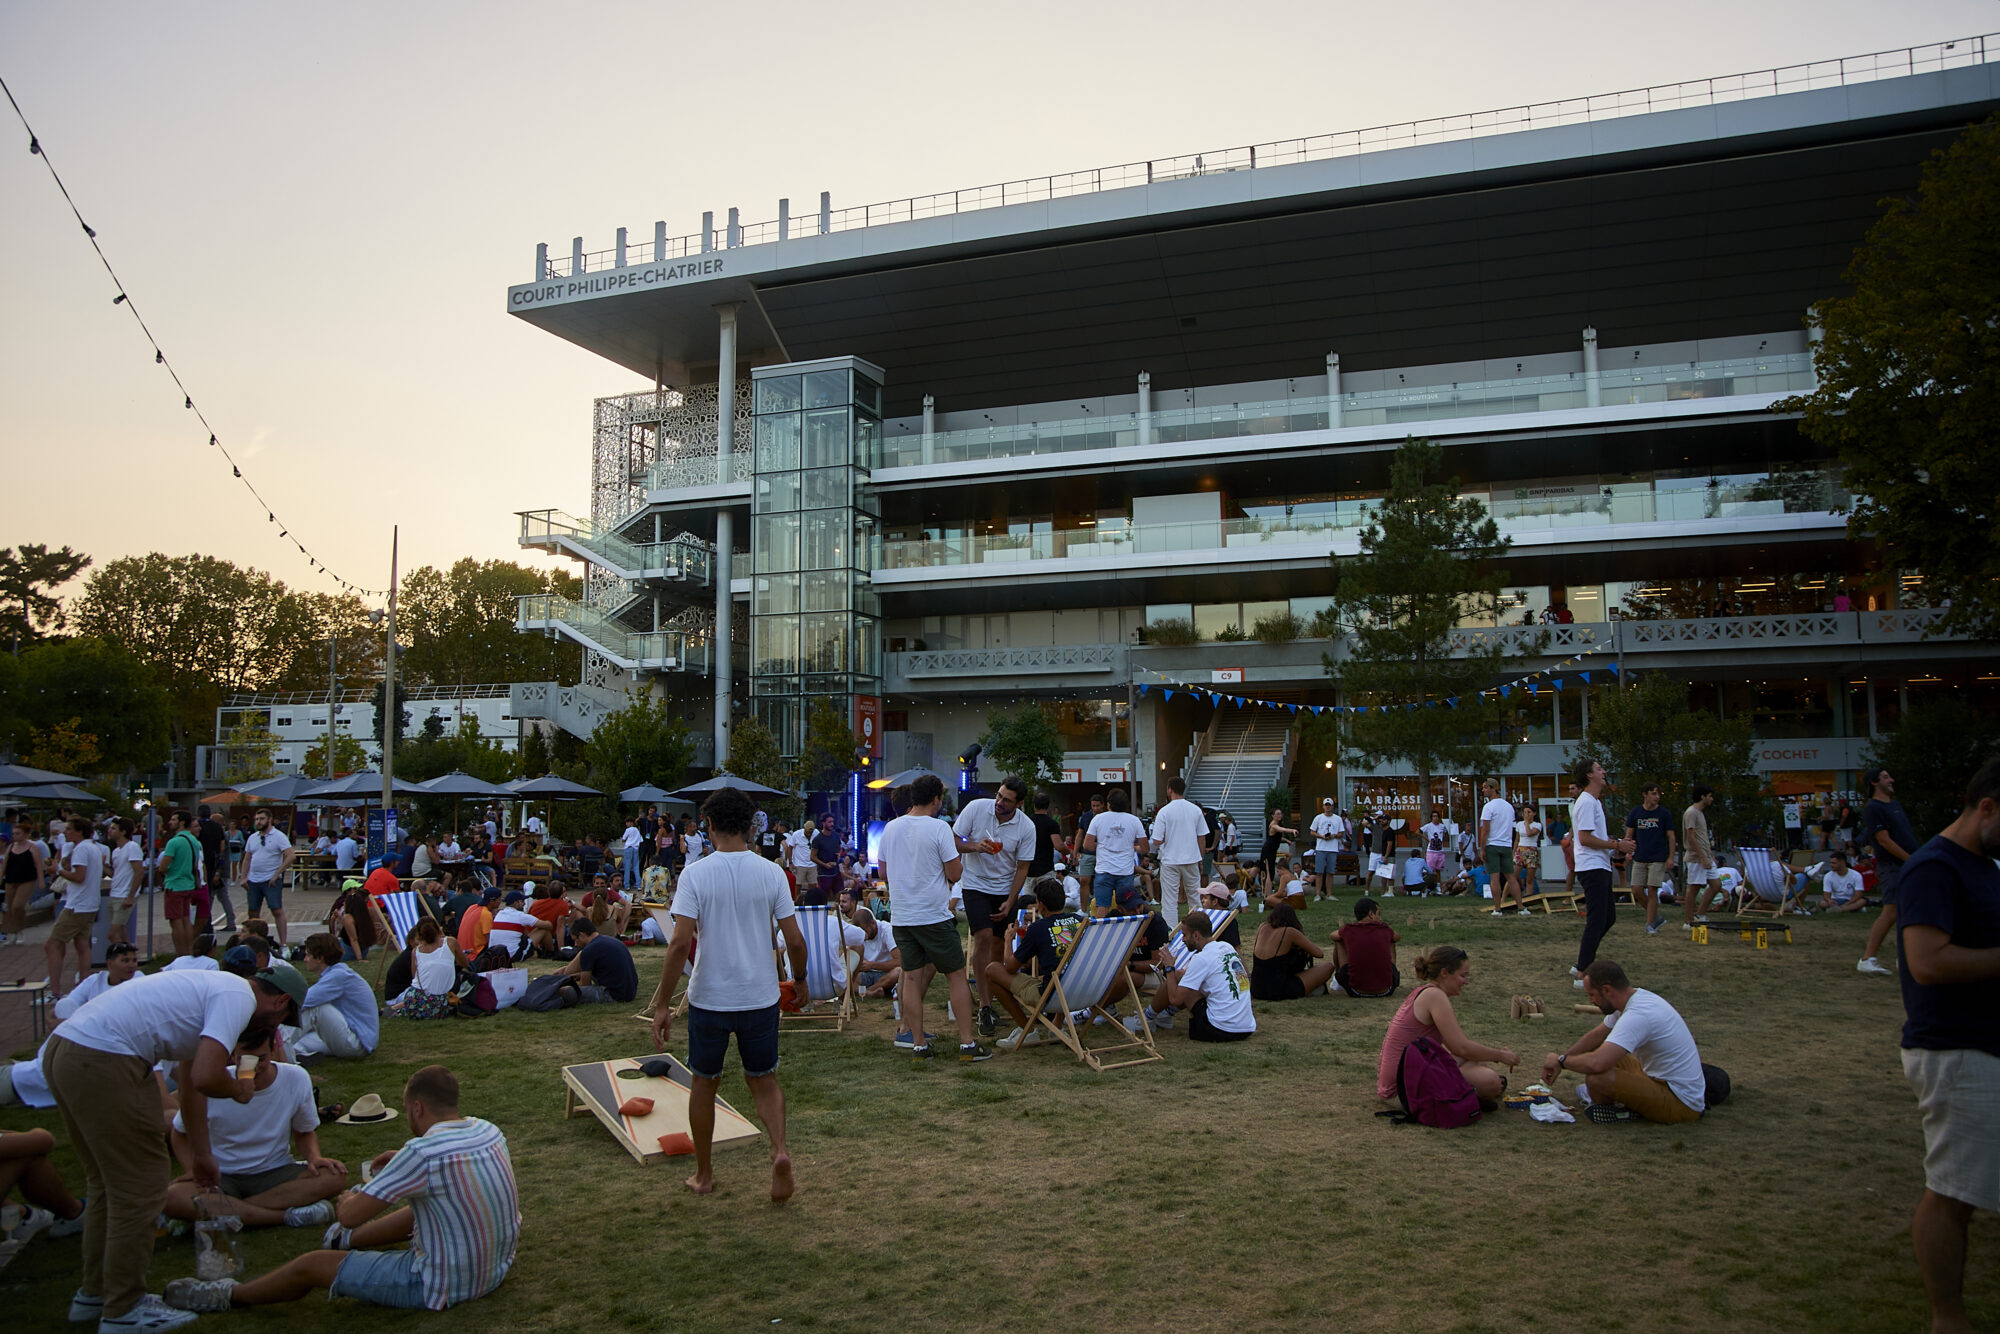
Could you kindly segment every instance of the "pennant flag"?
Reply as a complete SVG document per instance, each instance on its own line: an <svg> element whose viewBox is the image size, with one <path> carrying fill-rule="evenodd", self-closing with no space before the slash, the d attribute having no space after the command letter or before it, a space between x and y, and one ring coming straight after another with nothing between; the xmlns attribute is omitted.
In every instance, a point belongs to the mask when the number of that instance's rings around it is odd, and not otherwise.
<svg viewBox="0 0 2000 1334"><path fill-rule="evenodd" d="M1586 670L1580 674L1582 679L1585 684L1589 684L1591 681L1591 675L1590 671Z"/></svg>
<svg viewBox="0 0 2000 1334"><path fill-rule="evenodd" d="M1150 687L1148 683L1140 683L1138 686L1138 692L1139 696L1144 697L1148 691Z"/></svg>
<svg viewBox="0 0 2000 1334"><path fill-rule="evenodd" d="M1554 679L1553 684L1556 690L1560 691L1562 687L1562 678L1559 677Z"/></svg>
<svg viewBox="0 0 2000 1334"><path fill-rule="evenodd" d="M1353 711L1360 714L1365 714L1368 710L1367 706L1357 706Z"/></svg>
<svg viewBox="0 0 2000 1334"><path fill-rule="evenodd" d="M1449 707L1456 708L1458 701L1458 697L1449 697L1446 702Z"/></svg>
<svg viewBox="0 0 2000 1334"><path fill-rule="evenodd" d="M1614 677L1619 675L1620 671L1618 664L1607 664L1607 669Z"/></svg>
<svg viewBox="0 0 2000 1334"><path fill-rule="evenodd" d="M1295 716L1299 710L1299 706L1295 704L1292 704L1287 706L1291 714Z"/></svg>
<svg viewBox="0 0 2000 1334"><path fill-rule="evenodd" d="M1503 685L1498 691L1503 699L1508 697L1510 693L1511 687Z"/></svg>
<svg viewBox="0 0 2000 1334"><path fill-rule="evenodd" d="M1164 699L1170 702L1174 695L1175 691L1169 688L1164 690Z"/></svg>
<svg viewBox="0 0 2000 1334"><path fill-rule="evenodd" d="M1538 687L1531 679L1526 687L1530 690L1531 698L1538 698Z"/></svg>

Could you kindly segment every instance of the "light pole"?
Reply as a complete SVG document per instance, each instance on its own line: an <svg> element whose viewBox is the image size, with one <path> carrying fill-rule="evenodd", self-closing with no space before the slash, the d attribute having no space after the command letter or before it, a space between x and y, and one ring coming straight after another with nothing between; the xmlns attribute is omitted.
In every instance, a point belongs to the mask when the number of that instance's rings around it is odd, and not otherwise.
<svg viewBox="0 0 2000 1334"><path fill-rule="evenodd" d="M392 526L392 560L385 626L385 675L384 702L385 716L382 721L383 746L381 772L382 784L382 803L385 814L385 846L387 825L386 813L393 810L393 794L394 743L399 714L396 702L396 626L395 622L397 583L398 529Z"/></svg>
<svg viewBox="0 0 2000 1334"><path fill-rule="evenodd" d="M335 715L337 707L338 686L337 667L337 635L330 635L329 640L329 689L326 735L325 780L331 784L335 776Z"/></svg>

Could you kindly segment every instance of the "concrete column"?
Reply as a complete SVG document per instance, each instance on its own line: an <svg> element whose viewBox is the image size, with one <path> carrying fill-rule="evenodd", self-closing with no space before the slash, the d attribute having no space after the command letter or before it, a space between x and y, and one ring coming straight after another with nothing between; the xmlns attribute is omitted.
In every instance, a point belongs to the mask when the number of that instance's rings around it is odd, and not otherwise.
<svg viewBox="0 0 2000 1334"><path fill-rule="evenodd" d="M733 513L725 507L718 509L716 521L715 602L713 726L716 765L720 767L727 758L731 718L733 601L732 591ZM732 480L735 387L736 383L738 302L717 305L719 320L718 412L717 433L718 456L717 481L724 484Z"/></svg>
<svg viewBox="0 0 2000 1334"><path fill-rule="evenodd" d="M619 268L627 267L627 247L628 229L620 226L616 231L615 250L615 265Z"/></svg>
<svg viewBox="0 0 2000 1334"><path fill-rule="evenodd" d="M921 459L923 464L932 464L935 460L935 403L934 396L927 394L923 397Z"/></svg>
<svg viewBox="0 0 2000 1334"><path fill-rule="evenodd" d="M655 223L654 236L654 262L663 262L667 257L667 249L666 226L664 220L660 220Z"/></svg>
<svg viewBox="0 0 2000 1334"><path fill-rule="evenodd" d="M789 198L779 200L778 209L778 239L782 241L789 239L790 221L790 213Z"/></svg>
<svg viewBox="0 0 2000 1334"><path fill-rule="evenodd" d="M1153 441L1152 402L1151 379L1149 372L1141 372L1138 377L1138 425L1139 443L1141 447L1149 447Z"/></svg>
<svg viewBox="0 0 2000 1334"><path fill-rule="evenodd" d="M820 198L819 221L819 233L823 235L830 234L831 226L831 216L830 193L823 191Z"/></svg>
<svg viewBox="0 0 2000 1334"><path fill-rule="evenodd" d="M1598 333L1594 326L1587 326L1582 332L1585 382L1586 407L1601 407L1601 387L1598 363Z"/></svg>
<svg viewBox="0 0 2000 1334"><path fill-rule="evenodd" d="M1326 356L1327 396L1328 404L1328 422L1330 429L1342 426L1342 388L1340 358L1338 352L1329 352Z"/></svg>
<svg viewBox="0 0 2000 1334"><path fill-rule="evenodd" d="M571 277L580 276L584 270L584 260L583 237L574 237L572 245Z"/></svg>
<svg viewBox="0 0 2000 1334"><path fill-rule="evenodd" d="M548 247L546 243L538 243L536 247L534 281L539 282L546 280L549 276L548 257Z"/></svg>
<svg viewBox="0 0 2000 1334"><path fill-rule="evenodd" d="M740 247L743 243L742 230L740 220L740 211L738 207L732 207L728 210L727 221L726 246L730 248Z"/></svg>
<svg viewBox="0 0 2000 1334"><path fill-rule="evenodd" d="M704 254L714 249L714 212L705 210L702 216L701 239L701 249Z"/></svg>

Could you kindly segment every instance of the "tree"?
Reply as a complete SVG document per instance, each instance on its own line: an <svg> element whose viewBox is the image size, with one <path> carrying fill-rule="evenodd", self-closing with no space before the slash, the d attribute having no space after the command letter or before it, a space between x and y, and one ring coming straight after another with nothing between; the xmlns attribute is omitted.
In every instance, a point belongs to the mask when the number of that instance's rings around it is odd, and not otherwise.
<svg viewBox="0 0 2000 1334"><path fill-rule="evenodd" d="M1687 683L1662 673L1645 673L1590 695L1588 737L1568 752L1571 763L1588 758L1602 763L1619 796L1606 802L1608 821L1617 826L1622 820L1621 802L1626 810L1640 803L1645 785L1658 782L1662 789L1662 804L1678 815L1691 802L1690 789L1698 782L1712 787L1717 795L1708 815L1713 828L1739 838L1751 827L1768 821L1769 813L1754 766L1754 739L1748 719L1726 719L1689 707Z"/></svg>
<svg viewBox="0 0 2000 1334"><path fill-rule="evenodd" d="M72 717L81 729L98 737L101 765L114 772L150 770L168 758L173 704L151 668L120 647L95 638L80 637L37 644L15 658L5 658L5 679L0 679L0 743L20 740L24 726L46 727Z"/></svg>
<svg viewBox="0 0 2000 1334"><path fill-rule="evenodd" d="M551 772L551 755L548 739L541 728L530 723L520 749L520 765L521 775L528 778L541 777Z"/></svg>
<svg viewBox="0 0 2000 1334"><path fill-rule="evenodd" d="M1854 537L1872 537L1886 565L1923 572L1928 602L1950 605L1939 628L1991 638L2000 635L2000 477L1992 467L1994 435L2000 431L2000 117L1972 127L1926 166L1915 198L1892 198L1845 271L1852 293L1814 305L1825 336L1815 358L1818 389L1774 404L1774 410L1803 413L1800 429L1810 439L1837 452L1856 500L1849 527Z"/></svg>
<svg viewBox="0 0 2000 1334"><path fill-rule="evenodd" d="M454 686L478 682L554 681L575 682L581 673L580 648L569 641L521 634L515 630L518 596L548 592L571 598L581 597L581 580L562 570L540 570L502 560L480 561L463 557L444 572L428 565L411 571L399 588L398 615L399 640L410 641L400 660L400 672L414 684Z"/></svg>
<svg viewBox="0 0 2000 1334"><path fill-rule="evenodd" d="M624 707L601 718L584 748L592 779L591 785L612 792L649 782L670 790L681 785L695 749L685 722L676 714L669 699L640 693Z"/></svg>
<svg viewBox="0 0 2000 1334"><path fill-rule="evenodd" d="M79 718L56 721L45 728L30 726L26 729L27 746L23 754L23 762L32 767L81 776L96 770L101 758L98 739L94 734L81 730Z"/></svg>
<svg viewBox="0 0 2000 1334"><path fill-rule="evenodd" d="M1349 712L1318 715L1309 724L1322 740L1330 728L1346 763L1371 766L1407 762L1417 774L1420 811L1431 818L1431 779L1438 772L1493 772L1511 761L1516 747L1497 743L1501 700L1480 695L1531 649L1511 654L1499 643L1453 646L1451 633L1464 619L1497 619L1503 609L1503 576L1497 563L1509 548L1481 501L1460 495L1460 479L1445 475L1442 452L1428 441L1411 438L1399 447L1391 462L1388 491L1360 538L1359 555L1334 558L1335 598L1318 628L1351 636L1345 657L1323 654L1324 669L1339 687Z"/></svg>
<svg viewBox="0 0 2000 1334"><path fill-rule="evenodd" d="M458 770L496 784L516 778L517 756L498 741L484 738L476 715L464 717L457 731L447 735L443 716L430 714L415 739L406 741L396 753L396 776L420 783Z"/></svg>
<svg viewBox="0 0 2000 1334"><path fill-rule="evenodd" d="M753 717L738 723L731 732L728 758L724 769L735 776L783 791L790 791L792 776L773 734L763 722ZM803 803L796 797L766 798L762 804L771 816L795 826L804 813Z"/></svg>
<svg viewBox="0 0 2000 1334"><path fill-rule="evenodd" d="M149 666L172 700L171 741L183 759L192 759L192 746L214 738L215 710L229 694L258 690L323 684L327 634L340 633L346 670L359 671L368 637L366 614L357 598L294 594L270 575L209 556L174 557L153 553L112 561L92 572L73 611L78 632L118 645Z"/></svg>
<svg viewBox="0 0 2000 1334"><path fill-rule="evenodd" d="M1019 775L1032 784L1058 781L1061 775L1065 750L1061 733L1045 708L1036 703L1010 714L1000 709L989 713L987 730L979 739L985 758L1004 775Z"/></svg>
<svg viewBox="0 0 2000 1334"><path fill-rule="evenodd" d="M844 791L864 743L849 726L843 712L829 697L815 698L808 720L806 737L796 761L795 771L800 789L809 792L834 793Z"/></svg>
<svg viewBox="0 0 2000 1334"><path fill-rule="evenodd" d="M1918 701L1904 712L1895 730L1874 743L1867 758L1868 767L1885 767L1897 781L1897 794L1920 840L1929 838L1958 816L1964 789L1983 762L2000 750L2000 717L1954 698L1935 698Z"/></svg>
<svg viewBox="0 0 2000 1334"><path fill-rule="evenodd" d="M0 631L11 636L14 654L18 655L24 642L33 643L46 631L64 629L67 617L55 591L89 566L93 560L65 546L51 552L45 544L23 543L18 549L0 546Z"/></svg>
<svg viewBox="0 0 2000 1334"><path fill-rule="evenodd" d="M334 740L334 773L339 774L352 773L368 767L370 762L368 753L361 743L348 734L336 732ZM298 770L304 776L314 778L326 778L326 743L322 741L306 751Z"/></svg>
<svg viewBox="0 0 2000 1334"><path fill-rule="evenodd" d="M277 771L275 757L279 739L268 728L268 716L260 712L243 714L242 720L227 730L220 743L225 753L225 772L219 777L232 784L259 780L275 776Z"/></svg>

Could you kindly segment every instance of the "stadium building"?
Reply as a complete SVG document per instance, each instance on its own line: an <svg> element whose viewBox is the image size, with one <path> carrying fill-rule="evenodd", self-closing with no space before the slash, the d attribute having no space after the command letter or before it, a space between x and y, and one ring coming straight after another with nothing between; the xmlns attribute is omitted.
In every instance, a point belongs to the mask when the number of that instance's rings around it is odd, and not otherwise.
<svg viewBox="0 0 2000 1334"><path fill-rule="evenodd" d="M519 628L573 638L587 650L582 684L517 687L510 711L587 732L591 716L641 684L674 696L722 754L731 720L754 714L795 751L813 700L829 699L878 746L884 770L923 763L950 774L993 710L1050 702L1068 746L1059 802L1106 783L1133 783L1146 804L1178 773L1204 802L1231 808L1254 846L1265 787L1413 810L1414 779L1297 751L1296 710L1341 707L1311 628L1405 437L1429 437L1512 539L1504 623L1463 625L1463 642L1549 635L1536 690L1511 690L1512 793L1549 798L1610 668L1671 671L1693 683L1696 705L1753 721L1759 766L1779 794L1852 790L1867 742L1927 692L1970 691L2000 701L1993 661L1973 644L1933 636L1920 573L1884 578L1846 532L1840 471L1771 405L1814 384L1808 305L1831 294L1886 196L1912 191L1927 157L2000 105L1992 39L1972 39L1857 59L1095 169L855 208L779 206L774 221L705 218L694 236L618 230L611 249L536 250L532 280L507 289L508 313L653 380L654 390L597 400L590 446L591 515L523 512L520 543L584 562L584 599L523 598Z"/></svg>

